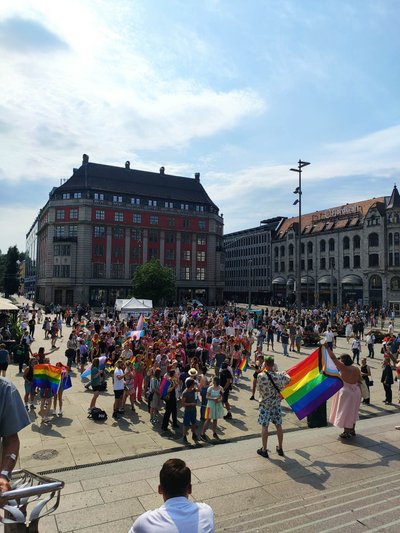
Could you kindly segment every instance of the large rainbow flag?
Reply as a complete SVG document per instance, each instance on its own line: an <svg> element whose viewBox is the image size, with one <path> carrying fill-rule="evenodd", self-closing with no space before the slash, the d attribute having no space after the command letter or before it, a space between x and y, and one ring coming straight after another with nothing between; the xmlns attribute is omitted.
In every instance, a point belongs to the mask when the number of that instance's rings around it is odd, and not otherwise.
<svg viewBox="0 0 400 533"><path fill-rule="evenodd" d="M306 417L339 390L343 387L343 382L337 369L329 355L325 346L321 346L310 355L287 371L291 378L290 382L280 393L286 400L300 421Z"/></svg>
<svg viewBox="0 0 400 533"><path fill-rule="evenodd" d="M57 392L61 381L61 376L62 368L49 364L38 364L33 367L33 387L38 387L41 389L50 389L53 396Z"/></svg>

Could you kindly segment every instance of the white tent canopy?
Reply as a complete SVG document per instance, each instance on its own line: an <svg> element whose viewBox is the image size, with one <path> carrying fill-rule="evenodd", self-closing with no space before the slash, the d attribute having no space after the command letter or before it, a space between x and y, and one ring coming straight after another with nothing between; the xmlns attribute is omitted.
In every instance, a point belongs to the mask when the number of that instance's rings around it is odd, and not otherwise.
<svg viewBox="0 0 400 533"><path fill-rule="evenodd" d="M128 316L131 315L137 315L141 314L145 315L149 315L152 311L152 307L147 306L139 300L133 297L128 301L121 307L121 313Z"/></svg>
<svg viewBox="0 0 400 533"><path fill-rule="evenodd" d="M9 300L5 298L0 298L0 311L19 311L19 308L15 305Z"/></svg>
<svg viewBox="0 0 400 533"><path fill-rule="evenodd" d="M130 301L130 299L116 299L115 304L115 310L119 312L123 306L124 305Z"/></svg>

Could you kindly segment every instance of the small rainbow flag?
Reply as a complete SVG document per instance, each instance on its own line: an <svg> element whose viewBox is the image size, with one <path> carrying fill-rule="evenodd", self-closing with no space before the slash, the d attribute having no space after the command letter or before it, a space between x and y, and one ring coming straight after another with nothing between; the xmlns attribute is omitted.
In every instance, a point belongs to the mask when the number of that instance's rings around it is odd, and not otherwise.
<svg viewBox="0 0 400 533"><path fill-rule="evenodd" d="M242 372L245 372L247 370L248 364L247 359L245 358L243 358L239 366L239 370Z"/></svg>
<svg viewBox="0 0 400 533"><path fill-rule="evenodd" d="M33 379L32 383L33 387L38 387L41 389L50 389L53 396L57 392L61 381L61 376L62 368L49 364L38 364L33 367Z"/></svg>
<svg viewBox="0 0 400 533"><path fill-rule="evenodd" d="M163 398L168 392L168 388L170 387L171 383L172 382L164 377L161 382L160 387L160 397Z"/></svg>
<svg viewBox="0 0 400 533"><path fill-rule="evenodd" d="M205 414L205 420L209 420L210 418L210 408L208 407L206 407Z"/></svg>
<svg viewBox="0 0 400 533"><path fill-rule="evenodd" d="M334 394L343 387L343 382L337 369L329 355L325 346L321 346L310 355L287 371L291 378L290 382L281 392L282 397L284 397L300 421L311 413Z"/></svg>

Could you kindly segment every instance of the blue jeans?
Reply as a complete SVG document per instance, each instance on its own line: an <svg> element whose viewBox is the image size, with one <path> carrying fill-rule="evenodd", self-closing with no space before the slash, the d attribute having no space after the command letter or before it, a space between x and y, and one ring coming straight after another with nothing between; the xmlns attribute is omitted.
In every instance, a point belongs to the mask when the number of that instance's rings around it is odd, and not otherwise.
<svg viewBox="0 0 400 533"><path fill-rule="evenodd" d="M283 354L284 356L288 356L288 344L282 343L283 350Z"/></svg>

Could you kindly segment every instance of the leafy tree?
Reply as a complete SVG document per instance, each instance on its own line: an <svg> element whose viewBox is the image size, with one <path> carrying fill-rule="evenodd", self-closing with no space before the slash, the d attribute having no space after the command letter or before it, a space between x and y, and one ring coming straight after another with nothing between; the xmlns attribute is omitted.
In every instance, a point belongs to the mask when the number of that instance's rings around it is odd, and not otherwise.
<svg viewBox="0 0 400 533"><path fill-rule="evenodd" d="M16 245L12 247L9 247L6 257L3 278L3 287L6 297L15 293L18 292L19 284L19 263L16 262L20 260L21 255Z"/></svg>
<svg viewBox="0 0 400 533"><path fill-rule="evenodd" d="M149 299L153 300L155 306L165 300L173 298L175 293L175 276L174 272L171 268L163 267L158 260L154 259L140 266L136 271L133 277L133 284L134 294L136 298Z"/></svg>

